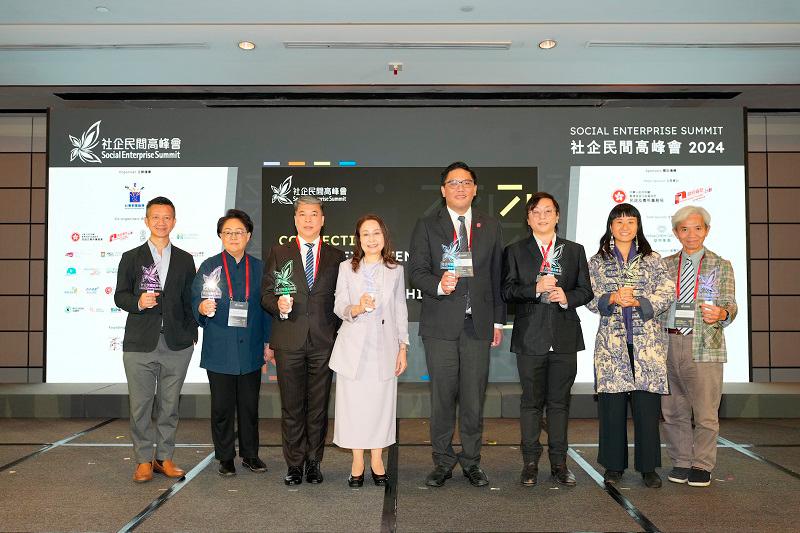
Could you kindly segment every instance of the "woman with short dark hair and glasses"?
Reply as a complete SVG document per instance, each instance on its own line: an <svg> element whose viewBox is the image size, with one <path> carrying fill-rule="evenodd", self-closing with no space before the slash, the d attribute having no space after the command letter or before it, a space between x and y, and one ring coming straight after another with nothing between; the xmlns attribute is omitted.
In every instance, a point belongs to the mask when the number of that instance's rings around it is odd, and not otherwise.
<svg viewBox="0 0 800 533"><path fill-rule="evenodd" d="M605 467L604 481L609 484L619 483L628 464L627 431L627 405L630 400L634 424L634 467L641 473L645 487L658 488L663 483L654 469L661 466L661 457L659 427L661 395L669 393L667 378L667 337L657 317L669 309L676 289L659 255L653 251L644 234L640 212L631 204L624 203L615 206L609 214L598 252L588 261L594 298L586 307L601 316L594 352L595 388L598 394L599 440L598 462Z"/></svg>
<svg viewBox="0 0 800 533"><path fill-rule="evenodd" d="M245 252L252 235L253 222L246 212L231 208L217 223L217 231L224 251L202 262L192 286L192 308L194 316L204 333L200 366L207 371L211 394L211 428L216 458L220 461L219 474L225 476L236 475L234 460L236 455L234 421L238 422L239 455L242 459L242 466L254 472L265 472L267 467L259 457L258 406L262 368L268 355L271 318L260 306L260 290L263 272L263 262Z"/></svg>

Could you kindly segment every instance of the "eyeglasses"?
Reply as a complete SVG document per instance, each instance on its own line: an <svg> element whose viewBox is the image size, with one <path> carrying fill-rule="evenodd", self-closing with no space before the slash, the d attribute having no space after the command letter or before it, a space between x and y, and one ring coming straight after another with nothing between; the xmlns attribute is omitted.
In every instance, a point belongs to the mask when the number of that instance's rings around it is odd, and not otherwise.
<svg viewBox="0 0 800 533"><path fill-rule="evenodd" d="M238 238L242 238L247 232L243 230L236 230L234 231L226 230L221 232L221 235L226 239L231 239L234 237Z"/></svg>
<svg viewBox="0 0 800 533"><path fill-rule="evenodd" d="M464 179L462 180L452 180L445 182L445 186L451 189L456 189L460 186L471 187L475 184L474 180L470 179Z"/></svg>
<svg viewBox="0 0 800 533"><path fill-rule="evenodd" d="M547 209L540 211L535 209L530 211L533 218L549 218L553 217L556 213L556 211L552 209Z"/></svg>

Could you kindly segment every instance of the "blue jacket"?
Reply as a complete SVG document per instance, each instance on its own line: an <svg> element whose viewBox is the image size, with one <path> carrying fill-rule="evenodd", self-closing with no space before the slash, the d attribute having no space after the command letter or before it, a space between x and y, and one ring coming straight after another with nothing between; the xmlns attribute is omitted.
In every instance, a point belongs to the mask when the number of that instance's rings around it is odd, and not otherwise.
<svg viewBox="0 0 800 533"><path fill-rule="evenodd" d="M271 327L271 316L260 306L260 290L263 273L263 262L247 254L250 271L250 292L246 328L231 327L227 326L230 304L228 287L224 267L221 272L219 287L223 296L217 300L216 314L211 318L199 314L198 307L202 300L203 275L208 276L214 269L223 265L222 254L226 255L235 300L242 301L245 297L245 257L237 264L234 258L226 252L222 253L209 258L202 263L192 285L192 309L195 319L203 329L203 339L200 366L213 372L234 375L243 375L257 370L264 364L263 353L264 344L269 342Z"/></svg>

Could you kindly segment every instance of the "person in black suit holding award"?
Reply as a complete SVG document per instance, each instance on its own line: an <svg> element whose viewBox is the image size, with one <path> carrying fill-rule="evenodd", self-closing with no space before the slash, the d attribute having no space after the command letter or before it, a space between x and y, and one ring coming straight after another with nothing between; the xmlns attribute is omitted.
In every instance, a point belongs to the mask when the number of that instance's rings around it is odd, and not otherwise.
<svg viewBox="0 0 800 533"><path fill-rule="evenodd" d="M502 296L506 302L517 304L510 350L516 354L522 392L520 411L521 443L524 465L521 475L521 484L528 486L536 485L542 446L539 441L545 407L547 411L548 450L553 481L563 485L575 486L575 477L566 466L568 421L571 391L577 372L577 351L585 349L577 308L590 302L593 297L587 261L583 246L556 236L559 214L559 205L553 196L545 192L536 192L528 201L526 207L526 221L532 231L532 236L509 245L504 251Z"/></svg>
<svg viewBox="0 0 800 533"><path fill-rule="evenodd" d="M452 476L452 470L457 462L472 485L483 486L488 484L487 476L480 467L483 420L483 406L488 379L490 347L498 346L502 339L502 327L506 319L505 305L501 298L502 232L497 220L472 210L472 202L478 190L476 173L464 162L454 162L441 172L441 191L445 205L417 222L413 232L410 247L409 271L411 285L422 291L422 306L419 329L425 349L427 366L431 383L431 439L435 469L426 478L427 486L440 487ZM452 446L457 402L462 450L457 455Z"/></svg>
<svg viewBox="0 0 800 533"><path fill-rule="evenodd" d="M296 200L294 221L297 232L296 238L272 247L264 271L261 294L261 304L273 317L270 346L274 351L282 409L282 429L283 451L288 470L284 480L287 485L301 484L304 475L308 483L322 483L323 477L320 466L323 457L328 421L327 416L332 377L329 362L337 331L341 323L334 311L334 298L340 263L346 259L343 252L323 242L320 235L324 222L323 205L317 197L301 196Z"/></svg>
<svg viewBox="0 0 800 533"><path fill-rule="evenodd" d="M152 480L153 470L172 478L182 478L185 473L172 461L178 420L179 397L197 338L197 326L191 308L191 288L196 272L193 258L189 253L171 244L169 236L176 223L174 204L166 197L155 197L147 203L145 223L151 233L149 239L142 245L124 253L120 261L114 300L118 307L128 312L123 343L123 359L129 391L130 425L135 457L138 464L133 480L140 483ZM156 399L156 428L152 420L154 395ZM153 444L157 447L153 458Z"/></svg>

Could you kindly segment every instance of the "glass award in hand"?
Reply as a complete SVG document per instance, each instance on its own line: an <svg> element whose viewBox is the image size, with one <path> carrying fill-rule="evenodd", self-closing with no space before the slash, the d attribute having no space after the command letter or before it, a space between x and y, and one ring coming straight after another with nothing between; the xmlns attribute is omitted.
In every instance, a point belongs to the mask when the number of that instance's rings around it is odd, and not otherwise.
<svg viewBox="0 0 800 533"><path fill-rule="evenodd" d="M151 266L142 266L142 276L140 282L140 289L144 292L153 293L161 290L160 279L159 277L158 266L155 262Z"/></svg>
<svg viewBox="0 0 800 533"><path fill-rule="evenodd" d="M275 280L274 289L274 294L280 298L285 298L290 299L290 295L297 293L297 288L291 279L293 271L293 261L289 259L279 271L273 271ZM292 312L291 303L287 314Z"/></svg>
<svg viewBox="0 0 800 533"><path fill-rule="evenodd" d="M558 278L563 272L560 262L563 252L564 245L562 244L555 247L552 254L548 254L547 258L543 260L540 270L536 278L537 284L541 279L542 277L551 276ZM543 292L540 297L540 301L543 303L550 303L548 292Z"/></svg>
<svg viewBox="0 0 800 533"><path fill-rule="evenodd" d="M638 284L641 277L641 255L638 255L623 265L621 275L621 286L626 287L635 288Z"/></svg>
<svg viewBox="0 0 800 533"><path fill-rule="evenodd" d="M705 304L711 305L715 305L714 302L718 300L720 291L719 287L718 272L718 268L714 267L708 274L698 276L698 294Z"/></svg>
<svg viewBox="0 0 800 533"><path fill-rule="evenodd" d="M201 292L201 299L210 299L215 300L222 297L222 292L219 286L220 283L222 266L218 266L208 275L203 274L203 286ZM215 311L213 311L207 315L209 318L215 316Z"/></svg>

